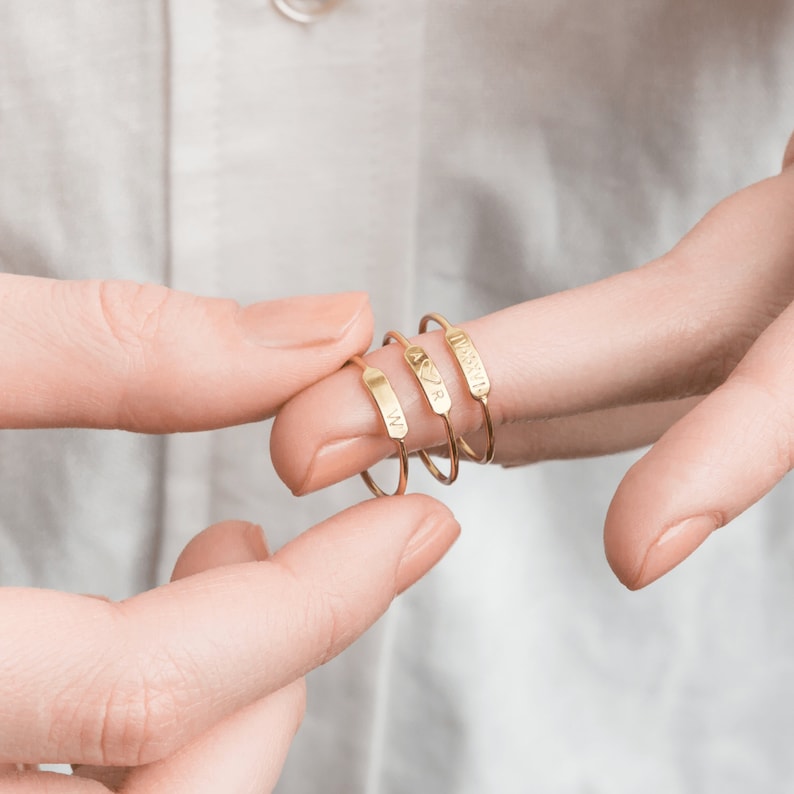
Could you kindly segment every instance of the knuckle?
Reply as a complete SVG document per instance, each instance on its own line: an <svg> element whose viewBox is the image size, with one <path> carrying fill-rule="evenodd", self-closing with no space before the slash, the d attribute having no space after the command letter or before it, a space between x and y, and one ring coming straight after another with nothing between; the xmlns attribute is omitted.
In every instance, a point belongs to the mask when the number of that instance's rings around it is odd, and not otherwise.
<svg viewBox="0 0 794 794"><path fill-rule="evenodd" d="M283 572L292 579L298 591L303 593L302 604L299 612L294 619L302 624L302 628L315 650L311 663L312 667L321 666L334 657L341 649L355 638L360 620L350 600L344 597L344 593L310 584L283 559L278 562Z"/></svg>
<svg viewBox="0 0 794 794"><path fill-rule="evenodd" d="M140 670L132 675L125 675L111 691L102 707L100 746L104 759L103 763L117 765L120 757L125 765L138 765L151 762L163 757L174 749L174 733L178 731L181 708L168 681L169 676L159 671L157 677Z"/></svg>
<svg viewBox="0 0 794 794"><path fill-rule="evenodd" d="M117 376L117 390L115 404L115 425L135 428L146 427L146 414L142 414L140 397L142 388L157 371L163 368L162 356L168 345L163 342L167 318L171 313L175 293L163 286L154 284L140 284L128 281L94 281L96 292L96 311L101 339L105 340L106 356Z"/></svg>
<svg viewBox="0 0 794 794"><path fill-rule="evenodd" d="M794 450L794 415L787 405L787 399L774 384L757 379L745 373L739 373L730 378L729 385L734 390L738 390L740 401L752 406L752 411L746 412L747 426L742 434L750 445L764 450L764 454L757 462L757 466L765 469L764 483L776 482L792 469Z"/></svg>
<svg viewBox="0 0 794 794"><path fill-rule="evenodd" d="M726 381L768 326L786 309L792 296L789 273L767 278L763 287L748 280L744 271L732 270L720 271L718 283L708 264L707 245L712 236L700 230L712 218L717 225L729 223L729 219L721 217L732 207L732 199L728 199L710 211L706 218L657 262L664 274L671 305L680 309L673 308L666 321L671 339L684 354L688 366L677 368L678 376L685 382L676 384L676 396L708 393ZM697 291L696 300L680 301L679 296L681 285L707 283L712 287Z"/></svg>
<svg viewBox="0 0 794 794"><path fill-rule="evenodd" d="M768 438L768 444L770 451L770 457L767 465L771 471L771 479L776 481L784 476L792 467L792 447L794 443L794 417L788 405L788 398L771 384L756 383L754 387L757 399L760 406L758 413L762 426L759 430L759 436Z"/></svg>
<svg viewBox="0 0 794 794"><path fill-rule="evenodd" d="M329 591L323 591L316 594L311 600L307 617L307 622L310 627L316 627L316 634L320 639L318 665L323 665L333 658L344 644L351 641L355 622L353 613L346 599L340 595Z"/></svg>
<svg viewBox="0 0 794 794"><path fill-rule="evenodd" d="M130 360L134 364L141 363L145 365L148 358L156 348L155 344L160 334L163 318L167 307L172 300L173 293L166 287L154 284L140 284L128 281L101 281L97 283L97 301L102 322L111 340Z"/></svg>
<svg viewBox="0 0 794 794"><path fill-rule="evenodd" d="M158 760L172 753L185 738L184 721L189 694L185 684L185 677L173 659L148 655L138 660L124 659L120 668L118 663L94 676L94 680L100 685L102 694L89 700L80 710L79 726L81 741L87 760L95 764L111 766L137 766Z"/></svg>

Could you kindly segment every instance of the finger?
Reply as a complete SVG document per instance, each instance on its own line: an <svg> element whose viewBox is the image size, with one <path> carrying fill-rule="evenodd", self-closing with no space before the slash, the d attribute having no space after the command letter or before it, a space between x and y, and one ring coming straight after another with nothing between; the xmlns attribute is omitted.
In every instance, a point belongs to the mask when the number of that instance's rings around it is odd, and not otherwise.
<svg viewBox="0 0 794 794"><path fill-rule="evenodd" d="M301 680L232 716L208 731L175 756L158 763L138 768L76 765L74 771L75 782L63 791L114 791L151 793L161 791L177 792L183 789L192 793L226 791L232 794L269 790L278 778L291 740L300 722L305 702L305 688ZM172 580L191 576L213 567L263 560L269 557L267 542L261 527L242 521L226 521L209 527L193 539L182 552L176 564ZM15 775L15 786L24 786L31 791L41 791L60 780L37 774ZM0 771L22 771L16 763L0 766ZM85 784L76 782L77 778L86 780Z"/></svg>
<svg viewBox="0 0 794 794"><path fill-rule="evenodd" d="M170 794L216 794L221 791L227 794L260 794L273 788L280 774L292 739L301 721L305 706L305 686L302 678L281 690L227 717L169 757L144 766L121 768L82 765L75 768L75 775L101 782L112 790L128 794L149 794L166 791ZM173 580L195 575L213 567L265 560L270 555L261 527L242 521L226 521L208 528L190 542L179 557L173 575Z"/></svg>
<svg viewBox="0 0 794 794"><path fill-rule="evenodd" d="M339 367L349 356L367 347L373 319L364 293L296 298L255 304L242 308L233 301L192 296L159 286L110 281L64 281L0 274L0 369L3 373L3 388L0 392L0 427L38 427L61 426L111 427L148 432L167 432L204 429L261 419L272 414L288 397Z"/></svg>
<svg viewBox="0 0 794 794"><path fill-rule="evenodd" d="M733 519L771 489L790 470L794 447L794 417L789 396L794 388L794 307L790 307L767 329L727 381L681 420L630 470L615 495L606 520L605 541L608 559L620 580L633 590L647 585L677 565L718 528Z"/></svg>
<svg viewBox="0 0 794 794"><path fill-rule="evenodd" d="M782 167L784 170L794 164L794 134L792 134L788 142L787 147L784 154L783 163Z"/></svg>
<svg viewBox="0 0 794 794"><path fill-rule="evenodd" d="M296 680L346 647L383 613L393 597L429 569L451 544L460 529L447 509L428 497L372 500L339 514L297 538L267 562L229 566L198 574L117 604L45 591L9 588L0 595L0 634L15 653L0 656L1 725L14 725L14 731L0 734L0 762L40 760L107 765L137 765L164 757L224 717Z"/></svg>
<svg viewBox="0 0 794 794"><path fill-rule="evenodd" d="M720 204L668 255L649 265L591 285L513 307L462 325L471 335L492 380L489 404L496 424L575 414L617 406L706 394L723 381L752 342L794 297L792 271L794 256L794 168L745 190ZM394 451L356 368L346 368L299 394L277 416L271 440L272 457L282 479L296 494L311 491L356 473ZM414 449L443 443L444 424L427 408L397 344L369 353L366 361L386 372L403 404L409 426L407 444ZM482 426L479 404L471 399L438 331L419 340L443 373L452 398L454 428L462 435Z"/></svg>
<svg viewBox="0 0 794 794"><path fill-rule="evenodd" d="M0 794L108 794L109 789L98 782L91 780L85 780L62 774L50 772L14 772L0 778Z"/></svg>
<svg viewBox="0 0 794 794"><path fill-rule="evenodd" d="M244 521L225 521L210 526L191 540L177 559L171 579L175 581L218 567L256 561L262 561L270 558L270 551L264 531L260 526Z"/></svg>
<svg viewBox="0 0 794 794"><path fill-rule="evenodd" d="M496 462L504 466L516 466L543 460L557 460L601 456L634 449L653 443L676 422L701 401L701 396L681 400L620 407L571 416L559 417L520 424L503 425L496 433ZM474 448L484 449L484 438L475 435Z"/></svg>
<svg viewBox="0 0 794 794"><path fill-rule="evenodd" d="M573 415L504 425L496 430L496 453L494 462L505 467L512 467L545 460L558 460L608 455L652 444L677 421L702 400L702 396L678 400L619 407ZM468 437L476 449L484 449L486 441L484 431L480 430ZM433 455L444 456L449 455L446 446L432 448Z"/></svg>
<svg viewBox="0 0 794 794"><path fill-rule="evenodd" d="M169 758L140 767L124 768L77 766L73 777L35 772L13 774L6 779L0 775L0 793L39 794L46 792L69 794L100 794L112 791L122 794L155 794L161 792L172 794L262 794L273 790L279 778L293 738L300 724L305 706L305 687L302 679L230 716Z"/></svg>
<svg viewBox="0 0 794 794"><path fill-rule="evenodd" d="M305 687L301 679L258 702L235 713L169 758L132 770L121 788L121 794L152 794L159 791L180 794L264 794L273 790L279 778L293 738L300 724L305 704Z"/></svg>

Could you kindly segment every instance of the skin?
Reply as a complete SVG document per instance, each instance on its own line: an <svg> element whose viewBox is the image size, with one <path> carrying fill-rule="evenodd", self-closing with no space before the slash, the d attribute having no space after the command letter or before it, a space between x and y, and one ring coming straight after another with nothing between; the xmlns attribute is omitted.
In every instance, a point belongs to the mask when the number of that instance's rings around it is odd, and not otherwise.
<svg viewBox="0 0 794 794"><path fill-rule="evenodd" d="M535 300L460 325L470 333L487 368L492 386L489 402L497 429L495 462L511 466L547 459L599 455L651 444L650 450L630 469L616 491L606 518L604 534L607 559L621 582L633 589L644 587L680 563L708 537L767 493L791 468L794 455L794 305L794 136L787 146L782 173L726 198L668 253L642 267L587 286ZM295 494L307 493L359 472L393 451L354 367L331 375L290 400L275 419L270 451L278 473ZM410 448L444 447L444 426L428 410L396 345L372 351L365 360L386 372L401 400L410 428L407 442ZM460 435L476 434L482 422L479 406L470 397L439 331L414 338L438 364L452 396L454 426Z"/></svg>
<svg viewBox="0 0 794 794"><path fill-rule="evenodd" d="M271 555L260 528L245 522L223 522L198 535L181 554L171 583L115 604L103 598L27 588L0 588L0 633L6 653L0 654L0 792L123 792L127 794L271 791L304 710L303 676L347 647L385 611L393 598L429 570L453 542L460 529L446 507L426 496L365 501L321 523ZM0 364L6 375L0 395L0 416L5 427L89 426L164 432L209 428L267 417L299 390L332 371L370 343L372 317L363 294L291 299L242 308L229 301L199 298L158 287L114 282L61 282L7 275L0 275ZM39 772L38 763L75 764L73 777Z"/></svg>

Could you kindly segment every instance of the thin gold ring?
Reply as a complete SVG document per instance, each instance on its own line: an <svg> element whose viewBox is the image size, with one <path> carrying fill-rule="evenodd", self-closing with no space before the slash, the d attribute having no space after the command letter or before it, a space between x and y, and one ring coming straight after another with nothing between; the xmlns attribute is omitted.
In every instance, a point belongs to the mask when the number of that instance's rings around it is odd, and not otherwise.
<svg viewBox="0 0 794 794"><path fill-rule="evenodd" d="M440 482L447 485L452 484L458 476L459 462L458 446L449 415L451 408L451 398L442 377L434 363L423 348L413 344L399 332L392 330L385 334L382 344L387 345L393 340L404 346L404 358L418 382L431 410L443 420L447 434L450 469L449 474L444 474L432 460L426 450L419 450L417 454L431 474Z"/></svg>
<svg viewBox="0 0 794 794"><path fill-rule="evenodd" d="M434 321L444 329L446 341L455 358L467 384L471 397L480 403L486 437L486 449L480 456L462 437L458 439L459 446L470 459L482 464L493 462L495 450L495 432L488 401L491 385L481 358L469 335L463 329L451 325L441 314L429 313L422 317L419 327L419 333L426 333L429 322Z"/></svg>
<svg viewBox="0 0 794 794"><path fill-rule="evenodd" d="M294 21L305 24L312 24L328 14L342 1L340 0L317 0L312 4L310 8L303 9L297 8L294 4L294 0L272 0L275 7L286 17Z"/></svg>
<svg viewBox="0 0 794 794"><path fill-rule="evenodd" d="M363 369L362 380L378 410L387 433L397 444L400 467L399 484L393 494L388 494L376 484L367 470L361 472L361 477L374 495L379 496L400 495L404 493L407 485L408 469L408 457L404 439L409 429L403 410L391 385L382 370L369 366L360 356L356 355L348 359Z"/></svg>

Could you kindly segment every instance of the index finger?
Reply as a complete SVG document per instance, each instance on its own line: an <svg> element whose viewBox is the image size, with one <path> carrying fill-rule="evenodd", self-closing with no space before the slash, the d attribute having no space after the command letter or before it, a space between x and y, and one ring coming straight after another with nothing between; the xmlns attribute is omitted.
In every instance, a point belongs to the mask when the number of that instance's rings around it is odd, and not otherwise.
<svg viewBox="0 0 794 794"><path fill-rule="evenodd" d="M517 305L474 321L458 324L472 337L491 381L489 404L495 425L574 415L613 407L706 394L723 381L759 334L792 299L794 250L794 168L745 190L720 203L671 253L640 268L576 289ZM293 398L278 414L271 438L272 459L282 479L296 493L310 492L363 470L395 449L383 433L379 418L355 370L344 370L325 379ZM397 346L388 346L366 355L366 362L386 372L399 396L409 425L406 442L411 450L443 445L446 429L426 407ZM478 404L472 399L439 331L412 339L425 348L442 373L452 399L454 428L461 436L480 428L483 419Z"/></svg>
<svg viewBox="0 0 794 794"><path fill-rule="evenodd" d="M147 432L171 432L212 428L267 418L292 395L337 368L350 356L365 348L371 336L372 316L365 293L287 298L243 307L231 300L193 296L158 285L116 281L65 281L0 274L0 370L4 374L0 395L0 428L71 426L118 428Z"/></svg>

